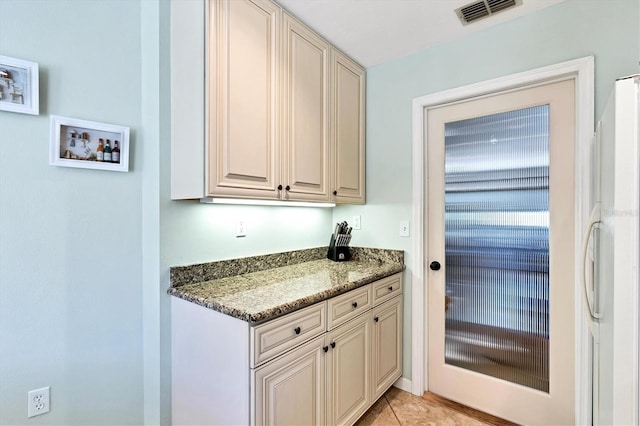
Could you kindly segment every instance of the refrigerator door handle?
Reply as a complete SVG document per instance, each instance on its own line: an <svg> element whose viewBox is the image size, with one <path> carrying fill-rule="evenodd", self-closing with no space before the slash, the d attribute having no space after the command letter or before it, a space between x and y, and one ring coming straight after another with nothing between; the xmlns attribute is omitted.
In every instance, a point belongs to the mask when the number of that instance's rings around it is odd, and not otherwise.
<svg viewBox="0 0 640 426"><path fill-rule="evenodd" d="M597 339L594 328L594 322L598 322L601 317L601 315L595 312L593 307L593 303L589 296L589 291L587 287L586 272L585 272L587 261L589 242L591 238L592 232L595 226L600 223L600 203L596 203L592 210L583 235L582 252L581 277L582 285L582 298L585 306L585 310L588 314L588 324L592 334Z"/></svg>

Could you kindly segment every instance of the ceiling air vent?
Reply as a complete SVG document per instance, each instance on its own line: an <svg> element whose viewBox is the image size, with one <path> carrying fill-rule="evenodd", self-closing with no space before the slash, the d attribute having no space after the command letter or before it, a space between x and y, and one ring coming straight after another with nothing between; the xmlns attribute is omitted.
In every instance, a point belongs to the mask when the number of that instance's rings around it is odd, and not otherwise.
<svg viewBox="0 0 640 426"><path fill-rule="evenodd" d="M466 5L460 8L455 11L464 26L470 23L487 17L502 11L522 4L522 0L481 0Z"/></svg>

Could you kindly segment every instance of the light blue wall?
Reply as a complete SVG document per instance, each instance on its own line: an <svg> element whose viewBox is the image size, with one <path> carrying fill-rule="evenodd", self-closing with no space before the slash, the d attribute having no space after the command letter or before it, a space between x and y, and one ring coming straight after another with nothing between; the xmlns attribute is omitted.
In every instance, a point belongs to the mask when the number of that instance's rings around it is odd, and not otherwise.
<svg viewBox="0 0 640 426"><path fill-rule="evenodd" d="M0 0L0 53L40 63L40 116L0 112L0 424L140 424L143 420L143 347L141 275L141 155L148 141L141 137L141 66L140 3L136 1ZM48 166L49 118L52 114L129 126L131 130L131 173L122 173ZM51 385L51 413L27 420L27 391Z"/></svg>
<svg viewBox="0 0 640 426"><path fill-rule="evenodd" d="M596 72L596 117L600 116L614 81L618 77L640 72L640 2L636 0L570 0L531 15L502 24L464 38L368 69L367 74L367 205L335 208L334 218L347 218L361 213L363 228L357 241L366 246L405 249L405 261L409 266L412 258L411 239L398 237L399 220L411 220L412 186L412 100L420 96L590 55L595 56ZM411 289L409 277L410 267L405 275L404 322L404 377L411 378Z"/></svg>
<svg viewBox="0 0 640 426"><path fill-rule="evenodd" d="M328 245L331 230L332 210L320 208L274 207L260 207L202 204L190 201L169 201L168 166L163 173L163 189L161 206L161 251L162 263L167 266L172 266L272 253ZM247 236L242 238L235 238L236 222L240 219L246 222Z"/></svg>

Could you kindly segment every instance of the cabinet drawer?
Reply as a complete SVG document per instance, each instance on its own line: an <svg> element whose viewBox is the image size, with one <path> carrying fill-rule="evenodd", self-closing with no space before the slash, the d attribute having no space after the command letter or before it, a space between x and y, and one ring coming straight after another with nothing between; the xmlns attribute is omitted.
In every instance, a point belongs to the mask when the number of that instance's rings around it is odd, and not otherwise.
<svg viewBox="0 0 640 426"><path fill-rule="evenodd" d="M251 368L255 367L302 343L325 332L326 328L326 302L321 302L258 326L250 328L250 339L252 346L250 364Z"/></svg>
<svg viewBox="0 0 640 426"><path fill-rule="evenodd" d="M398 274L388 277L382 279L373 283L373 302L374 306L390 299L402 293L402 273L398 273Z"/></svg>
<svg viewBox="0 0 640 426"><path fill-rule="evenodd" d="M339 325L351 319L368 310L372 307L371 285L365 286L328 300L328 331Z"/></svg>

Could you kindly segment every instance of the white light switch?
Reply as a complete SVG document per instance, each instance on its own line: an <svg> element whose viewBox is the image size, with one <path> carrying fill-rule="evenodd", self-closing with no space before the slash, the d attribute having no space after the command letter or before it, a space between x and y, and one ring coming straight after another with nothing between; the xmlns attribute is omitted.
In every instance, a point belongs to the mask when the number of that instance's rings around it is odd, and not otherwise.
<svg viewBox="0 0 640 426"><path fill-rule="evenodd" d="M246 222L242 220L239 220L236 224L236 237L245 237L246 235Z"/></svg>
<svg viewBox="0 0 640 426"><path fill-rule="evenodd" d="M400 222L399 231L399 236L404 237L409 237L410 235L410 222L408 221L402 221Z"/></svg>
<svg viewBox="0 0 640 426"><path fill-rule="evenodd" d="M358 215L354 216L353 217L353 229L359 230L360 228L361 230L361 217Z"/></svg>

